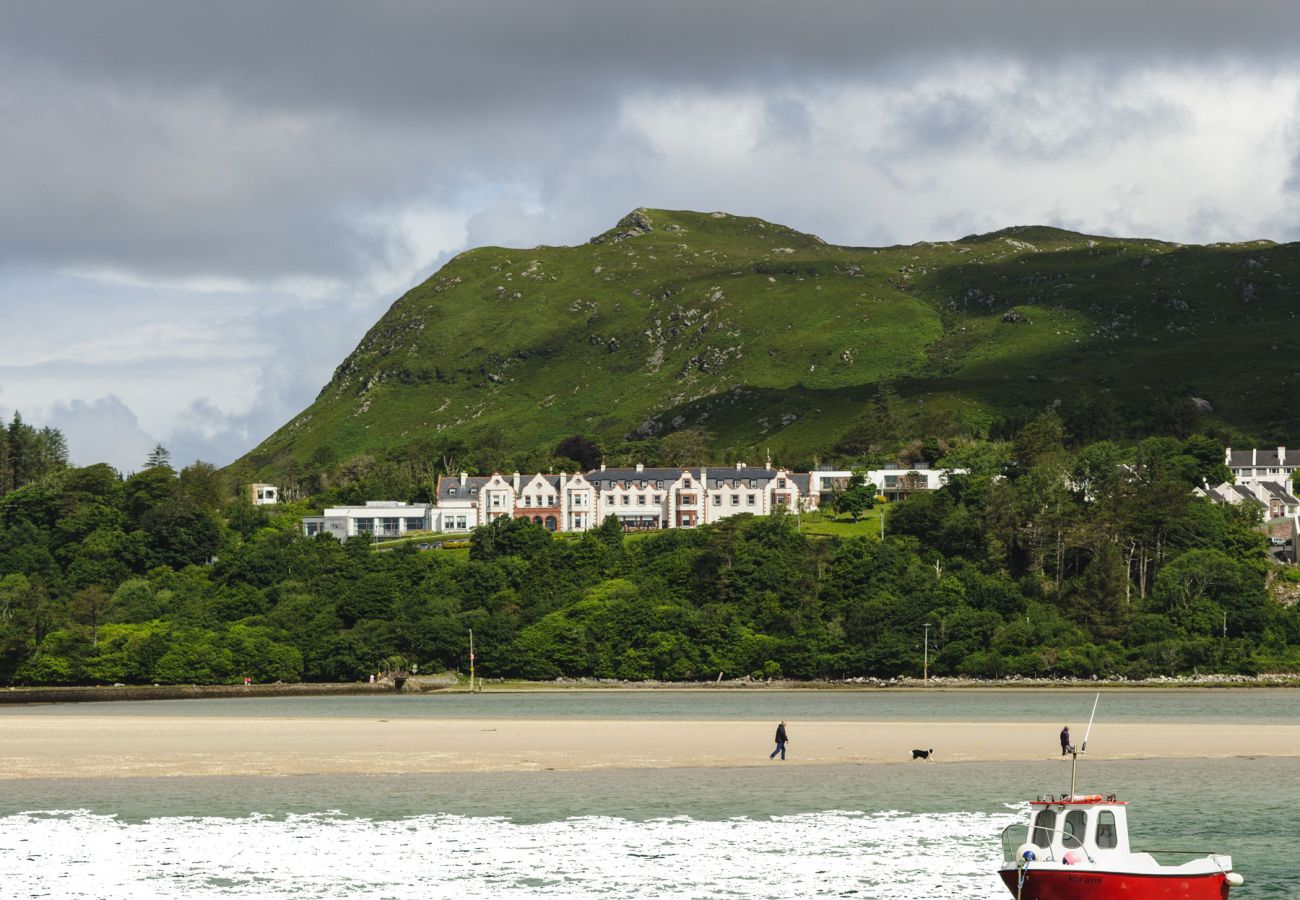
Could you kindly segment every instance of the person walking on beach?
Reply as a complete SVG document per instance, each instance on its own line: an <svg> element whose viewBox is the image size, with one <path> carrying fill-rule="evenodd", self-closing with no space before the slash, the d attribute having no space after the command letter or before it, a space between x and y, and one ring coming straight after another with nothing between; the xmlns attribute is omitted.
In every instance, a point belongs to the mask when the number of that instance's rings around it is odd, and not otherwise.
<svg viewBox="0 0 1300 900"><path fill-rule="evenodd" d="M1060 733L1060 740L1062 751L1062 756L1067 755L1070 751L1070 735L1068 725L1065 725Z"/></svg>
<svg viewBox="0 0 1300 900"><path fill-rule="evenodd" d="M782 720L778 725L775 734L775 740L776 746L773 752L769 755L769 759L773 759L779 753L783 762L786 757L785 746L788 740L786 729L786 721Z"/></svg>

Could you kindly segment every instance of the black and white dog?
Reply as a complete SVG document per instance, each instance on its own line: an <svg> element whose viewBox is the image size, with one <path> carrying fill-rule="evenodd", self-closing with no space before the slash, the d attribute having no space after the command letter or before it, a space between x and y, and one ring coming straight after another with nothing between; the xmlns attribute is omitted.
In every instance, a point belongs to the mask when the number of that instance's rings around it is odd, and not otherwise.
<svg viewBox="0 0 1300 900"><path fill-rule="evenodd" d="M931 749L912 749L912 759L914 760L918 759L925 760L929 758L934 751L932 747Z"/></svg>

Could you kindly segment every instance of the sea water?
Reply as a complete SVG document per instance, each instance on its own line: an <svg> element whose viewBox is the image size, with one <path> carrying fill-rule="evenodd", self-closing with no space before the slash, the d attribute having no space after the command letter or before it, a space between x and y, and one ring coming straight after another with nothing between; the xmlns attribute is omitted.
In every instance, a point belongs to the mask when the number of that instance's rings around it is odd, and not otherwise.
<svg viewBox="0 0 1300 900"><path fill-rule="evenodd" d="M733 720L920 721L1058 722L1069 722L1075 730L1084 726L1092 707L1095 690L939 689L873 690L760 690L724 689L497 691L472 694L462 691L402 694L305 697L227 698L59 704L0 707L0 727L5 715L135 715L275 717L495 718ZM1300 689L1276 688L1161 689L1101 688L1099 721L1272 723L1300 721Z"/></svg>
<svg viewBox="0 0 1300 900"><path fill-rule="evenodd" d="M750 768L408 775L0 781L0 897L105 898L281 897L321 898L552 897L709 897L996 898L1009 896L996 876L1003 827L1023 820L1027 797L1068 790L1069 764L1056 759L1025 763L912 763L819 767L786 766L765 760ZM1097 758L1080 761L1080 787L1129 799L1133 843L1136 848L1229 853L1247 881L1241 897L1293 898L1294 803L1300 796L1300 766L1292 759L1107 761L1102 756L1103 731L1092 736ZM690 741L689 722L672 710L654 740ZM912 702L911 717L943 720L951 712L927 698ZM128 706L157 713L155 704L97 704L79 709L96 714ZM1250 693L1222 695L1225 711ZM186 716L208 702L181 704Z"/></svg>

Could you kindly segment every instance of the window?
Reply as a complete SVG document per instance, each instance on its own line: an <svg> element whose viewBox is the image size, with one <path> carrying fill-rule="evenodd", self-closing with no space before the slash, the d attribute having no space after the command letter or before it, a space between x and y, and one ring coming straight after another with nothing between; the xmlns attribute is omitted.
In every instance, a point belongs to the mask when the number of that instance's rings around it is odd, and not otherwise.
<svg viewBox="0 0 1300 900"><path fill-rule="evenodd" d="M730 506L738 506L740 501L739 494L732 494L730 498Z"/></svg>
<svg viewBox="0 0 1300 900"><path fill-rule="evenodd" d="M656 505L661 505L663 501L662 495L656 494L653 498L653 503Z"/></svg>
<svg viewBox="0 0 1300 900"><path fill-rule="evenodd" d="M756 494L751 493L747 495L747 506L756 506Z"/></svg>
<svg viewBox="0 0 1300 900"><path fill-rule="evenodd" d="M782 478L783 479L778 479L778 488L783 489L787 488L786 479Z"/></svg>
<svg viewBox="0 0 1300 900"><path fill-rule="evenodd" d="M1050 846L1056 823L1056 815L1054 811L1045 809L1039 812L1035 820L1035 826L1032 831L1031 841L1038 847L1046 847Z"/></svg>
<svg viewBox="0 0 1300 900"><path fill-rule="evenodd" d="M448 492L449 496L454 496L457 494L457 490L455 486L448 487Z"/></svg>
<svg viewBox="0 0 1300 900"><path fill-rule="evenodd" d="M525 507L532 507L532 496L525 495L523 499Z"/></svg>
<svg viewBox="0 0 1300 900"><path fill-rule="evenodd" d="M644 506L646 501L644 493L637 496L637 506Z"/></svg>
<svg viewBox="0 0 1300 900"><path fill-rule="evenodd" d="M714 507L720 507L722 504L722 499L721 495L714 494L712 498Z"/></svg>
<svg viewBox="0 0 1300 900"><path fill-rule="evenodd" d="M661 480L655 480L655 488L658 490L662 490L664 486L664 482Z"/></svg>
<svg viewBox="0 0 1300 900"><path fill-rule="evenodd" d="M425 522L423 518L418 518L412 517L406 519L405 527L407 531L418 530L422 530L425 526Z"/></svg>
<svg viewBox="0 0 1300 900"><path fill-rule="evenodd" d="M630 505L630 500L629 495L621 495L621 502L624 507Z"/></svg>
<svg viewBox="0 0 1300 900"><path fill-rule="evenodd" d="M547 500L547 506L553 507L557 505L556 499L555 495L548 495Z"/></svg>
<svg viewBox="0 0 1300 900"><path fill-rule="evenodd" d="M1114 814L1108 810L1103 810L1098 814L1095 844L1100 849L1113 849L1117 847L1117 835Z"/></svg>
<svg viewBox="0 0 1300 900"><path fill-rule="evenodd" d="M356 521L356 530L358 534L363 533L369 533L373 531L374 525L374 520L371 518L358 518Z"/></svg>
<svg viewBox="0 0 1300 900"><path fill-rule="evenodd" d="M1086 835L1086 812L1082 810L1072 810L1066 814L1063 827L1063 835L1062 844L1067 850L1080 847L1083 839Z"/></svg>

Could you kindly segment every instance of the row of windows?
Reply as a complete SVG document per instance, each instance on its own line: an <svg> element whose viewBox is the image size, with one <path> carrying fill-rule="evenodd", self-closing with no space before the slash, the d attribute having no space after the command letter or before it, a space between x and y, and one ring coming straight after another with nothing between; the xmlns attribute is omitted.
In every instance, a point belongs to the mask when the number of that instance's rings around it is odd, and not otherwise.
<svg viewBox="0 0 1300 900"><path fill-rule="evenodd" d="M538 496L536 505L539 507L553 507L557 505L557 499L554 495L550 495L543 498ZM523 506L528 507L533 506L533 498L530 494L523 497ZM545 499L545 504L541 501Z"/></svg>
<svg viewBox="0 0 1300 900"><path fill-rule="evenodd" d="M1087 813L1083 810L1070 810L1065 816L1061 829L1063 846L1067 849L1078 848L1086 837L1086 823ZM1094 841L1097 849L1114 849L1117 845L1117 836L1114 814L1108 810L1098 811ZM1052 810L1041 810L1036 817L1031 840L1037 846L1047 848L1051 843L1056 827L1057 813Z"/></svg>

